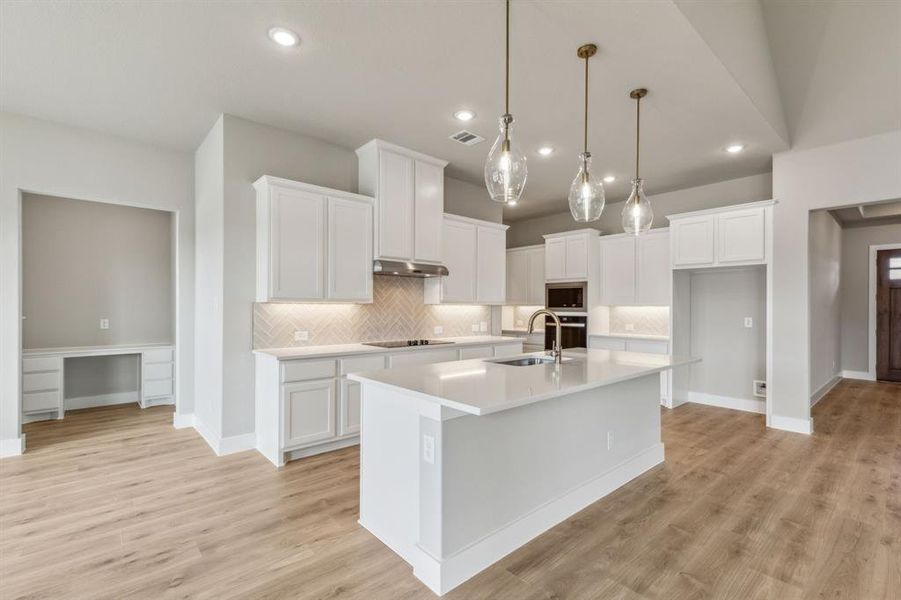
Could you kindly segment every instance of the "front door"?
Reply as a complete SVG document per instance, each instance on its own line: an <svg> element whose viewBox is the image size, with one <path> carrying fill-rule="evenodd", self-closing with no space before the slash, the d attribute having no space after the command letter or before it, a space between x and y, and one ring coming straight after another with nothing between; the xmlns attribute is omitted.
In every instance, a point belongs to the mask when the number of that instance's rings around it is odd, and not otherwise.
<svg viewBox="0 0 901 600"><path fill-rule="evenodd" d="M901 249L883 250L877 253L877 290L876 299L877 321L876 346L877 350L876 363L876 375L878 380L901 382Z"/></svg>

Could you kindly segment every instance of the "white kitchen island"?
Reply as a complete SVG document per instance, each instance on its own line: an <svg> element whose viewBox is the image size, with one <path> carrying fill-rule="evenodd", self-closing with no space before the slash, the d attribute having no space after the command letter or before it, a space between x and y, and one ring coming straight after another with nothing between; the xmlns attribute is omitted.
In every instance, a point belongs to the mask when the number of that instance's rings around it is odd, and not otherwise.
<svg viewBox="0 0 901 600"><path fill-rule="evenodd" d="M442 595L520 546L664 460L660 425L659 372L696 361L692 359L639 353L581 349L564 351L564 363L515 366L501 364L514 358L470 360L348 375L362 385L360 524L412 565L414 574L437 594Z"/></svg>

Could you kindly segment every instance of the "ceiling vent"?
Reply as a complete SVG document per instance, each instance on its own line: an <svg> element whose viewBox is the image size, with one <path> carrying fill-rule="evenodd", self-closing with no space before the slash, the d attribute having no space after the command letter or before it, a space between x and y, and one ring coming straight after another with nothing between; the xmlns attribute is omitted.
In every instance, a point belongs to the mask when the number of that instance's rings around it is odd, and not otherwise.
<svg viewBox="0 0 901 600"><path fill-rule="evenodd" d="M472 146L482 142L486 139L465 129L453 134L448 138L467 146Z"/></svg>

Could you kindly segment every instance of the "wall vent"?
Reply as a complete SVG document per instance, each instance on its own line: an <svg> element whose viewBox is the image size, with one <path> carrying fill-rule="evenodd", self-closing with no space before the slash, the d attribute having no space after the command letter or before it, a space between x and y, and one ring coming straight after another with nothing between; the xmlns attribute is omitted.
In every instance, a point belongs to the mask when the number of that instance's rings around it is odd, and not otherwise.
<svg viewBox="0 0 901 600"><path fill-rule="evenodd" d="M467 130L462 130L453 134L449 138L462 144L468 146L472 146L482 142L486 139Z"/></svg>

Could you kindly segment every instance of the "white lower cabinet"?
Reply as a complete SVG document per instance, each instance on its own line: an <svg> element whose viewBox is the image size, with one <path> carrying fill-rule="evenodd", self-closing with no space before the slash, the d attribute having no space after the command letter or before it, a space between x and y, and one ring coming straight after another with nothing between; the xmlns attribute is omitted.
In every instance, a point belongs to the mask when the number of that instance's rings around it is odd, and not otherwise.
<svg viewBox="0 0 901 600"><path fill-rule="evenodd" d="M611 337L604 335L591 335L589 339L589 348L657 354L669 354L669 342L665 340ZM661 404L666 404L669 387L669 371L661 371L660 376L660 390Z"/></svg>
<svg viewBox="0 0 901 600"><path fill-rule="evenodd" d="M339 425L338 430L339 435L346 435L358 433L360 429L361 417L361 387L358 382L342 378L340 385Z"/></svg>
<svg viewBox="0 0 901 600"><path fill-rule="evenodd" d="M286 383L283 391L284 399L285 447L295 447L332 438L336 433L336 385L333 379L303 382Z"/></svg>
<svg viewBox="0 0 901 600"><path fill-rule="evenodd" d="M359 440L362 407L361 386L346 377L350 373L381 370L385 368L432 364L441 362L522 354L522 341L509 341L482 344L442 346L382 353L369 353L333 358L287 359L280 361L272 355L256 353L256 427L257 449L278 467L284 465L286 459L304 457L356 444ZM35 397L32 403L37 404L41 399Z"/></svg>

